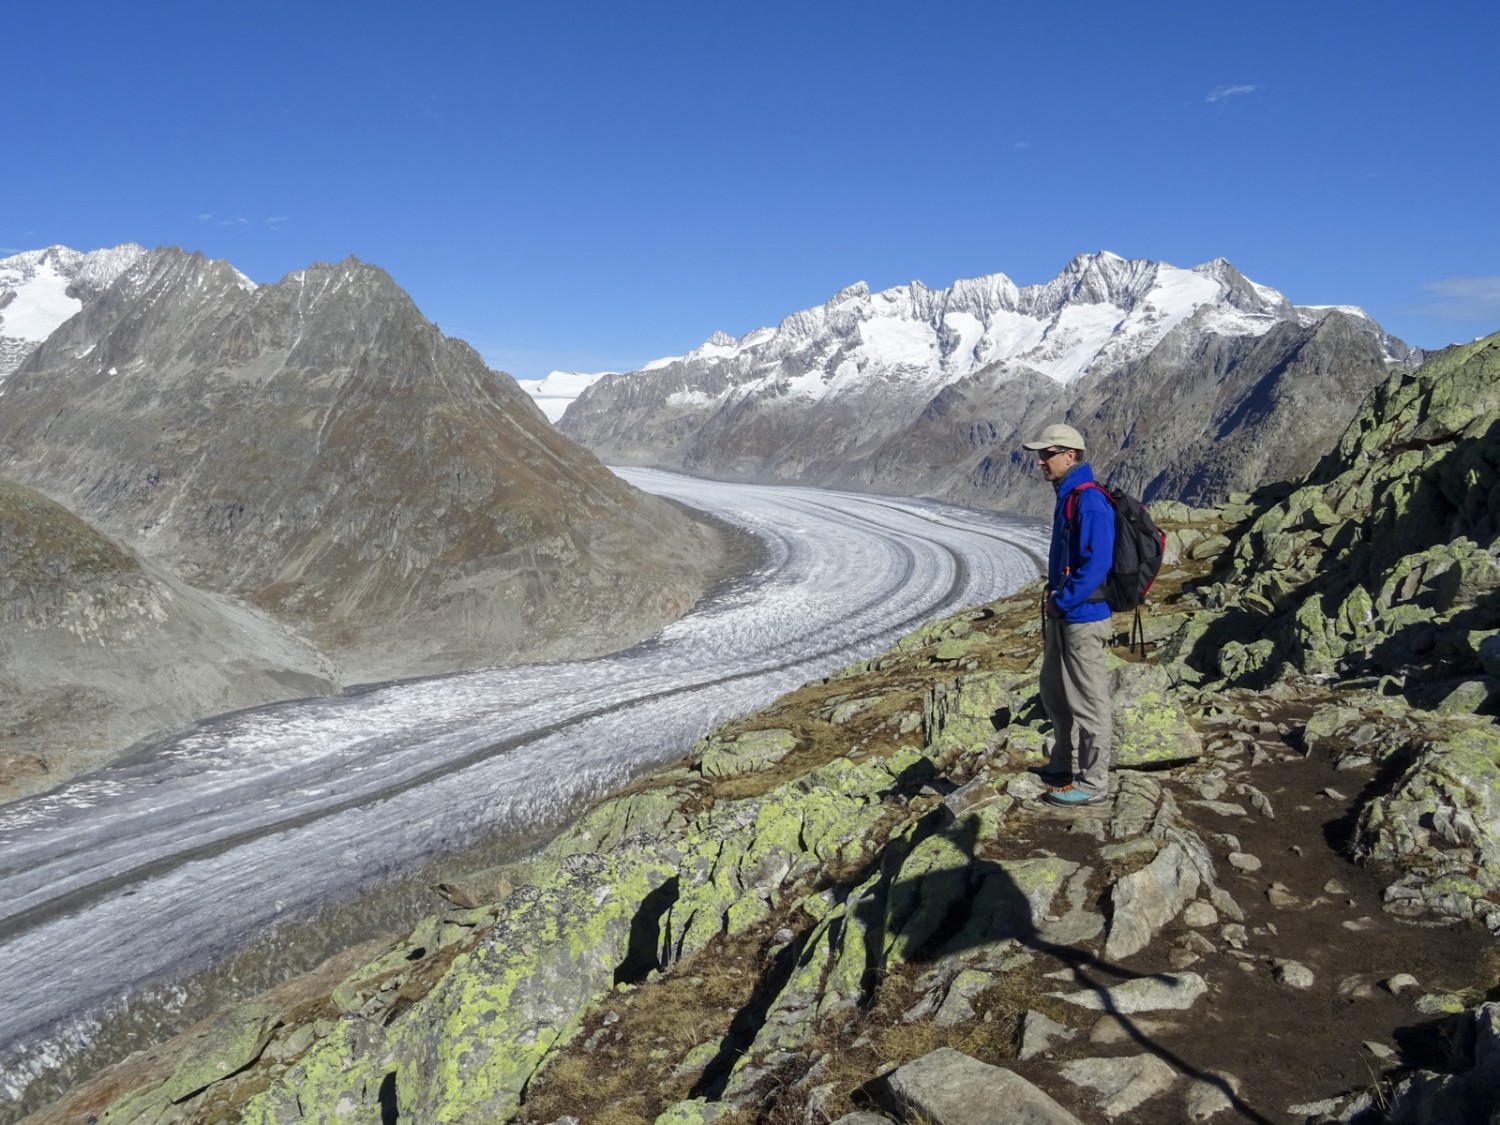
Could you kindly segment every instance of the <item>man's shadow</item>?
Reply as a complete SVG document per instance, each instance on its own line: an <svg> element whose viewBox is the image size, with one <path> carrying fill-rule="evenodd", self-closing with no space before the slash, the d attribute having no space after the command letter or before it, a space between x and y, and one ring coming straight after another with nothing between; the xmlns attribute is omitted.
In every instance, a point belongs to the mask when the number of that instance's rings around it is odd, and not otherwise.
<svg viewBox="0 0 1500 1125"><path fill-rule="evenodd" d="M1166 981L1167 975L1143 973L1103 960L1082 947L1049 939L1036 917L1038 908L1002 864L979 854L980 822L978 816L957 817L943 805L923 817L909 839L891 841L877 862L883 877L858 901L847 904L843 925L856 925L863 931L866 958L858 1006L867 1011L874 1003L893 959L910 964L952 963L956 970L981 959L985 951L1003 952L1018 948L1050 956L1073 970L1077 989L1095 992L1102 1014L1113 1016L1131 1040L1184 1075L1218 1088L1244 1119L1263 1125L1273 1124L1245 1103L1223 1077L1195 1065L1148 1034L1116 1004L1108 989L1118 983L1153 976ZM780 950L763 976L750 1002L738 1013L716 1056L693 1089L694 1096L721 1097L735 1064L751 1048L786 983L821 954L803 935ZM925 840L943 834L963 860L913 876L901 877L907 860ZM875 873L873 869L842 885L851 892Z"/></svg>

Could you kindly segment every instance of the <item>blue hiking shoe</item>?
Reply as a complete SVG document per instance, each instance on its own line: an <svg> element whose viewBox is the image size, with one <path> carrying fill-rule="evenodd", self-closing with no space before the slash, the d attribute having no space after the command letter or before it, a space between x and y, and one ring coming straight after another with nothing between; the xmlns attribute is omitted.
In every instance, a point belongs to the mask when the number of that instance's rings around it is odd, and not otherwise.
<svg viewBox="0 0 1500 1125"><path fill-rule="evenodd" d="M1076 808L1103 804L1107 799L1107 795L1090 793L1071 785L1061 788L1051 790L1041 796L1043 800L1056 806L1067 808Z"/></svg>

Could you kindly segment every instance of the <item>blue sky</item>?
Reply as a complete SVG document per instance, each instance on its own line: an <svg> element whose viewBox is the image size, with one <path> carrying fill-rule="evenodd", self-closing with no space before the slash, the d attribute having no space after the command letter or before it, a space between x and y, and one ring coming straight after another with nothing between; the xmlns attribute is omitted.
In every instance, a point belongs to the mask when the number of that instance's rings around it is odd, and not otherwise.
<svg viewBox="0 0 1500 1125"><path fill-rule="evenodd" d="M258 282L351 254L387 269L431 319L519 378L558 369L624 369L696 346L716 329L740 336L864 279L875 289L1003 272L1022 285L1048 281L1077 253L1101 250L1188 266L1220 256L1300 304L1357 304L1407 342L1430 349L1500 329L1500 89L1490 55L1500 36L1500 6L1490 0L1420 6L1383 0L1227 3L784 2L319 3L17 3L7 17L0 254L52 245L173 244L229 260Z"/></svg>

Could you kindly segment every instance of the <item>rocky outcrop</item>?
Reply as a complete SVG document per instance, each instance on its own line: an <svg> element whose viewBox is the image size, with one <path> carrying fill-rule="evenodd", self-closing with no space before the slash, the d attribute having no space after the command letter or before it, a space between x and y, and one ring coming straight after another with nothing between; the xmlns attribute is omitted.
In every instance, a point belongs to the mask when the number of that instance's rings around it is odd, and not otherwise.
<svg viewBox="0 0 1500 1125"><path fill-rule="evenodd" d="M1500 701L1500 667L1492 657L1500 619L1500 337L1439 352L1415 374L1395 374L1367 401L1333 450L1300 486L1270 493L1245 513L1249 518L1233 549L1194 599L1208 609L1177 645L1179 677L1202 682L1200 689L1262 686L1293 677L1335 682L1368 677L1376 688L1357 701L1319 714L1308 726L1308 740L1349 767L1373 765L1395 774L1400 781L1361 812L1357 844L1360 854L1408 869L1389 892L1393 900L1483 919L1500 930L1492 865L1500 803L1500 746L1490 719Z"/></svg>
<svg viewBox="0 0 1500 1125"><path fill-rule="evenodd" d="M1115 718L1122 745L1171 746L1165 757L1119 762L1107 804L1065 813L1036 800L1049 730L1036 698L1039 642L1034 588L923 628L893 648L711 732L687 761L603 802L527 861L493 877L513 890L497 903L440 913L330 991L324 1004L282 1009L251 1037L251 1016L236 1017L239 1069L196 1091L169 1045L155 1075L112 1088L107 1077L36 1120L61 1120L87 1103L107 1122L498 1120L537 1125L574 1122L993 1120L1001 1088L1036 1121L1487 1121L1495 1106L1494 967L1494 719L1486 709L1451 705L1446 660L1481 660L1482 638L1386 673L1378 645L1349 648L1329 664L1298 642L1296 572L1373 574L1437 545L1410 533L1397 542L1356 535L1362 511L1313 525L1290 520L1290 535L1331 536L1323 551L1264 555L1289 586L1268 610L1245 602L1265 570L1245 546L1289 525L1287 499L1352 469L1330 460L1312 481L1216 511L1159 510L1178 549L1147 613L1153 666L1116 659ZM1425 419L1472 362L1484 349L1451 355L1426 375ZM1430 617L1484 613L1483 582L1457 582ZM1349 461L1396 488L1406 441ZM1257 665L1257 634L1226 632L1238 612L1287 623ZM1388 394L1357 423L1386 433ZM1442 535L1461 514L1426 511L1423 525ZM1490 689L1481 663L1458 673Z"/></svg>

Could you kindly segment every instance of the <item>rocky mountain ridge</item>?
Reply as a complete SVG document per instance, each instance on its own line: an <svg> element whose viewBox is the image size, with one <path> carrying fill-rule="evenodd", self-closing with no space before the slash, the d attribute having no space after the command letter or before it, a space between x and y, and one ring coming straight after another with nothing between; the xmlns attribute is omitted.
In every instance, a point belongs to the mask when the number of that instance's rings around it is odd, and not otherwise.
<svg viewBox="0 0 1500 1125"><path fill-rule="evenodd" d="M468 345L442 335L385 272L352 259L293 272L277 284L256 286L226 262L163 248L142 253L33 349L6 382L0 402L0 473L48 497L128 552L215 600L234 599L281 637L243 635L250 666L276 660L285 647L316 649L321 683L350 684L512 662L591 655L630 644L683 613L716 575L726 548L721 532L666 502L637 491L554 431L512 379L488 369ZM184 677L174 707L202 715L264 701L262 688L223 692L221 650L197 650L202 666L221 665L205 679ZM15 619L11 685L20 697L44 687L25 674L27 648L46 626L25 609L57 592L15 587L3 612ZM5 751L46 759L49 772L24 784L55 781L73 769L45 728L28 727ZM100 738L125 733L101 701ZM281 699L305 693L314 680L294 675ZM162 728L127 724L137 739ZM32 570L43 585L57 572Z"/></svg>
<svg viewBox="0 0 1500 1125"><path fill-rule="evenodd" d="M449 905L357 969L344 962L143 1053L30 1120L36 1125L94 1114L99 1122L509 1121L540 1125L725 1122L970 1125L1022 1116L1042 1123L1191 1121L1490 1122L1500 1098L1500 756L1500 399L1500 335L1389 376L1311 474L1209 510L1160 503L1170 556L1146 624L1153 660L1113 659L1118 766L1108 805L1061 813L1035 801L1048 730L1036 693L1040 631L1036 587L923 628L883 655L801 689L706 736L687 761L604 801L527 862L435 888Z"/></svg>
<svg viewBox="0 0 1500 1125"><path fill-rule="evenodd" d="M1395 365L1420 361L1420 354L1393 339L1355 307L1296 307L1282 294L1247 280L1222 258L1188 270L1103 253L1079 256L1045 285L1018 287L1001 273L931 291L919 283L874 294L861 282L826 302L738 339L719 334L688 355L657 361L640 372L601 378L580 395L559 423L562 431L615 463L651 464L729 479L786 481L925 495L1034 513L1049 503L1014 453L1039 420L1067 419L1089 435L1098 467L1142 482L1148 496L1202 503L1310 468L1329 436L1342 428L1362 396ZM1283 444L1275 471L1242 459L1243 447L1284 439L1294 426L1319 429L1314 443ZM1169 430L1171 442L1144 450L1132 437ZM1310 346L1318 360L1302 364L1297 353Z"/></svg>
<svg viewBox="0 0 1500 1125"><path fill-rule="evenodd" d="M0 386L40 342L147 252L137 244L127 243L115 247L82 253L60 245L23 253L0 259Z"/></svg>

